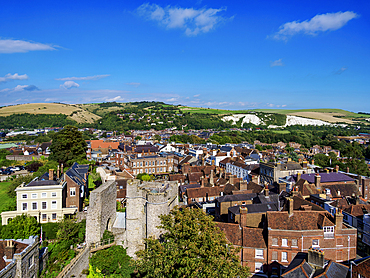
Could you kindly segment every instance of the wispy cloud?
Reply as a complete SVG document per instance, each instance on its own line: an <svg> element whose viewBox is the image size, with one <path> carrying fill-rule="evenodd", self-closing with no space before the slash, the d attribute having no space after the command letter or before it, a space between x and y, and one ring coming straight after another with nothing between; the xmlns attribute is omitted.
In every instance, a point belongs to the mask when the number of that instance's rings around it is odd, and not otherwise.
<svg viewBox="0 0 370 278"><path fill-rule="evenodd" d="M284 62L283 64L282 59L277 59L279 60L271 61L270 62L270 67L283 66L284 66Z"/></svg>
<svg viewBox="0 0 370 278"><path fill-rule="evenodd" d="M343 67L338 70L333 73L339 75L341 74L348 69L347 67Z"/></svg>
<svg viewBox="0 0 370 278"><path fill-rule="evenodd" d="M28 91L33 91L40 90L37 86L33 85L17 85L16 87L12 88L7 88L0 90L0 92L17 92L25 90Z"/></svg>
<svg viewBox="0 0 370 278"><path fill-rule="evenodd" d="M4 77L0 77L0 83L6 82L10 80L27 80L29 78L26 74L22 75L20 75L17 73L13 74L13 75L9 73L10 74L5 75Z"/></svg>
<svg viewBox="0 0 370 278"><path fill-rule="evenodd" d="M107 102L111 102L122 101L125 99L120 96L115 96L117 97L110 98L106 98L105 101Z"/></svg>
<svg viewBox="0 0 370 278"><path fill-rule="evenodd" d="M0 39L0 53L23 53L31 51L35 51L56 50L57 46L44 44L40 43L27 41L10 39Z"/></svg>
<svg viewBox="0 0 370 278"><path fill-rule="evenodd" d="M278 104L266 103L265 106L272 108L282 108L288 106L286 104L280 105L282 104Z"/></svg>
<svg viewBox="0 0 370 278"><path fill-rule="evenodd" d="M196 94L198 95L193 95L194 98L196 98L200 97L200 94Z"/></svg>
<svg viewBox="0 0 370 278"><path fill-rule="evenodd" d="M126 85L129 85L134 87L138 87L142 84L141 83L135 82L129 82L131 83L126 83Z"/></svg>
<svg viewBox="0 0 370 278"><path fill-rule="evenodd" d="M65 81L67 82L63 82L65 83L59 86L62 88L69 89L74 88L78 88L80 85L77 83L73 81Z"/></svg>
<svg viewBox="0 0 370 278"><path fill-rule="evenodd" d="M110 76L109 74L105 74L103 75L98 75L82 77L69 77L61 78L57 78L54 80L65 81L71 81L88 80L98 80Z"/></svg>
<svg viewBox="0 0 370 278"><path fill-rule="evenodd" d="M156 4L145 3L138 7L136 11L141 16L148 20L155 21L169 29L184 29L187 36L195 36L201 33L206 33L213 29L218 24L232 18L228 18L218 15L221 12L226 11L226 8L215 9L209 8L196 9L192 8L185 8L168 6L163 8Z"/></svg>
<svg viewBox="0 0 370 278"><path fill-rule="evenodd" d="M284 24L279 27L279 31L271 37L278 40L286 40L290 37L297 34L301 33L311 35L315 35L321 32L329 31L333 31L342 28L346 23L352 19L357 18L359 15L354 12L350 11L345 12L329 13L317 15L310 19L302 22L296 21L288 22Z"/></svg>

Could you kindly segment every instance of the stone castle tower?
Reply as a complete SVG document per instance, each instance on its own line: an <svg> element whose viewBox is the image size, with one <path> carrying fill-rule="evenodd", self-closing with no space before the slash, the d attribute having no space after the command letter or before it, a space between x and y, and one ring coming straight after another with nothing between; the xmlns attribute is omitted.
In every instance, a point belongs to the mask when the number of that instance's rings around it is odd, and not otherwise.
<svg viewBox="0 0 370 278"><path fill-rule="evenodd" d="M157 228L160 224L159 214L168 214L174 207L178 205L178 185L177 181L166 181L144 182L140 184L140 180L130 180L127 184L127 191L126 196L127 200L126 209L126 236L124 246L127 247L127 254L135 258L135 252L145 248L144 241L145 238L153 237L158 238L162 232L161 230Z"/></svg>

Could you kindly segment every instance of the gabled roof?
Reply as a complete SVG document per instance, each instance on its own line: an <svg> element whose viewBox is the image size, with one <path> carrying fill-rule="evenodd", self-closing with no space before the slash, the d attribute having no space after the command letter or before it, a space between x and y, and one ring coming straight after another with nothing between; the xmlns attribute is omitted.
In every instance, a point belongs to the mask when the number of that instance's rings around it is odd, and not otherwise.
<svg viewBox="0 0 370 278"><path fill-rule="evenodd" d="M340 198L344 196L352 196L354 193L356 197L357 196L361 194L360 193L357 187L354 183L347 184L343 183L339 184L328 184L322 185L322 188L326 189L330 189L330 194L331 194L333 198Z"/></svg>
<svg viewBox="0 0 370 278"><path fill-rule="evenodd" d="M224 188L216 186L214 187L205 187L193 188L189 188L186 190L186 194L190 199L192 198L207 197L205 196L212 197L220 196L220 194Z"/></svg>
<svg viewBox="0 0 370 278"><path fill-rule="evenodd" d="M79 164L75 162L66 172L66 175L71 178L74 182L80 186L85 186L87 182L87 178L85 178L85 174L87 174L88 173L89 165L79 165Z"/></svg>
<svg viewBox="0 0 370 278"><path fill-rule="evenodd" d="M356 217L362 216L365 214L370 213L370 205L358 204L360 205L350 205L347 207L343 209L343 211Z"/></svg>

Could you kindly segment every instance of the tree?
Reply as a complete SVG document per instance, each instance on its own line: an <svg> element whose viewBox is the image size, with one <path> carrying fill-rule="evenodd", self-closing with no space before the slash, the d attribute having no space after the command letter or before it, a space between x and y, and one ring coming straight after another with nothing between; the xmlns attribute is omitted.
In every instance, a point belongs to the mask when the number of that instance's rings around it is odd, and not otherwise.
<svg viewBox="0 0 370 278"><path fill-rule="evenodd" d="M131 260L131 257L126 254L126 249L119 245L115 245L107 249L98 251L92 256L90 260L91 268L95 275L95 272L103 274L102 276L92 276L95 277L103 277L107 276L110 277L122 277L129 278L134 271L134 267Z"/></svg>
<svg viewBox="0 0 370 278"><path fill-rule="evenodd" d="M29 216L25 214L22 214L17 216L8 223L8 225L2 227L1 232L0 238L17 239L26 239L32 236L40 235L40 225L34 217Z"/></svg>
<svg viewBox="0 0 370 278"><path fill-rule="evenodd" d="M54 160L67 166L71 166L74 162L79 160L86 159L86 155L87 145L83 138L83 134L79 131L78 131L77 127L71 126L65 126L64 129L56 133L53 137L52 143L50 148L52 153L49 158L50 160Z"/></svg>
<svg viewBox="0 0 370 278"><path fill-rule="evenodd" d="M150 238L146 240L147 249L136 252L138 258L136 265L139 277L248 277L249 273L248 268L241 266L238 254L238 250L228 243L224 234L215 225L211 216L206 215L202 210L187 208L183 210L176 208L167 215L160 215L161 223L160 228L166 231L160 239Z"/></svg>

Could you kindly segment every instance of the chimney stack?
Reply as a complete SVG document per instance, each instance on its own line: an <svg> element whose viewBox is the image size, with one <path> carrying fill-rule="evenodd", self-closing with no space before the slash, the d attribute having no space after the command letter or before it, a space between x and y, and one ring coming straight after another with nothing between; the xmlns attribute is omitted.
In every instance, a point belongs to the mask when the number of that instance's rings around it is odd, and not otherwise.
<svg viewBox="0 0 370 278"><path fill-rule="evenodd" d="M264 190L264 194L267 198L269 195L269 189L267 184L265 184Z"/></svg>
<svg viewBox="0 0 370 278"><path fill-rule="evenodd" d="M240 206L239 210L240 214L240 226L242 227L246 227L247 225L247 215L248 211L247 207L243 206Z"/></svg>
<svg viewBox="0 0 370 278"><path fill-rule="evenodd" d="M346 170L347 173L349 173L349 167L347 167Z"/></svg>
<svg viewBox="0 0 370 278"><path fill-rule="evenodd" d="M321 177L319 173L318 172L315 176L315 187L320 190L321 190L321 184L320 186L321 178Z"/></svg>
<svg viewBox="0 0 370 278"><path fill-rule="evenodd" d="M297 183L301 178L301 173L297 173Z"/></svg>
<svg viewBox="0 0 370 278"><path fill-rule="evenodd" d="M53 169L49 169L49 180L53 180L54 178L54 170Z"/></svg>
<svg viewBox="0 0 370 278"><path fill-rule="evenodd" d="M7 260L12 260L14 255L15 251L14 241L12 240L6 240L5 243L6 244L4 252L4 257L5 255Z"/></svg>
<svg viewBox="0 0 370 278"><path fill-rule="evenodd" d="M247 190L248 188L248 182L246 181L241 181L240 184L240 188L238 189L242 191L243 190Z"/></svg>
<svg viewBox="0 0 370 278"><path fill-rule="evenodd" d="M214 170L211 170L210 177L210 183L212 186L213 188L214 184L213 171Z"/></svg>
<svg viewBox="0 0 370 278"><path fill-rule="evenodd" d="M336 165L335 168L335 172L337 172L338 174L339 170L339 165Z"/></svg>
<svg viewBox="0 0 370 278"><path fill-rule="evenodd" d="M336 213L335 214L335 229L338 230L342 230L343 219L343 215L341 211L342 210L337 209Z"/></svg>
<svg viewBox="0 0 370 278"><path fill-rule="evenodd" d="M57 171L57 178L59 181L60 173L60 168L58 164Z"/></svg>
<svg viewBox="0 0 370 278"><path fill-rule="evenodd" d="M204 187L204 177L201 177L201 187Z"/></svg>
<svg viewBox="0 0 370 278"><path fill-rule="evenodd" d="M312 159L311 164L314 165L314 159Z"/></svg>
<svg viewBox="0 0 370 278"><path fill-rule="evenodd" d="M323 251L319 249L315 249L311 247L308 251L308 264L309 264L315 269L322 269L324 266L324 261L325 263L324 257L324 253Z"/></svg>
<svg viewBox="0 0 370 278"><path fill-rule="evenodd" d="M234 175L230 175L229 179L229 183L232 185L234 185Z"/></svg>
<svg viewBox="0 0 370 278"><path fill-rule="evenodd" d="M303 169L307 169L308 162L305 160L303 162Z"/></svg>
<svg viewBox="0 0 370 278"><path fill-rule="evenodd" d="M63 174L63 162L61 165L61 174Z"/></svg>
<svg viewBox="0 0 370 278"><path fill-rule="evenodd" d="M294 209L293 203L294 205L293 200L293 198L288 198L288 213L290 217L293 213L293 207Z"/></svg>

